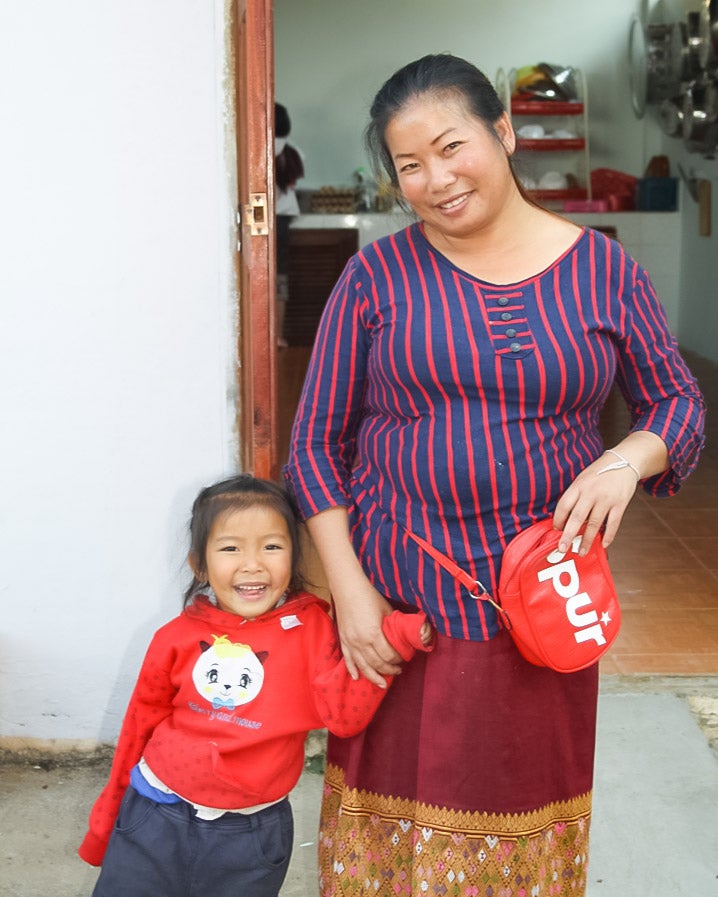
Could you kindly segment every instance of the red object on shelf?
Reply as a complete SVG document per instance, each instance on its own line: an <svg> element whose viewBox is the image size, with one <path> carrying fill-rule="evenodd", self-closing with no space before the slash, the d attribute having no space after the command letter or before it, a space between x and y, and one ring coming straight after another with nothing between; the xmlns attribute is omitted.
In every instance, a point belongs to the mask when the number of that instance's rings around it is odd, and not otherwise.
<svg viewBox="0 0 718 897"><path fill-rule="evenodd" d="M522 138L518 137L518 148L529 151L570 151L581 150L585 148L585 139L581 137L571 138L551 138L551 137L535 139Z"/></svg>
<svg viewBox="0 0 718 897"><path fill-rule="evenodd" d="M529 100L512 99L511 104L511 113L517 115L579 115L583 114L583 103L578 101Z"/></svg>
<svg viewBox="0 0 718 897"><path fill-rule="evenodd" d="M592 196L596 199L605 199L610 211L630 211L635 209L635 197L638 178L620 171L604 168L592 170L591 175Z"/></svg>
<svg viewBox="0 0 718 897"><path fill-rule="evenodd" d="M608 202L602 199L582 200L570 199L563 202L563 211L567 212L582 213L604 213L609 210Z"/></svg>
<svg viewBox="0 0 718 897"><path fill-rule="evenodd" d="M528 195L536 200L549 201L576 200L583 200L587 199L587 190L584 188L569 188L565 189L557 189L553 190L547 189L543 189L527 190Z"/></svg>

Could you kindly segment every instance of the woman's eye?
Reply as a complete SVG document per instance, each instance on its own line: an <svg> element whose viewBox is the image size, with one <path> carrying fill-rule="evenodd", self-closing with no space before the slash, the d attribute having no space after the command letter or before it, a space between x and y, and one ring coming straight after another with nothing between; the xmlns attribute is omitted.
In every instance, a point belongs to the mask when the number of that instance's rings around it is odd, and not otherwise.
<svg viewBox="0 0 718 897"><path fill-rule="evenodd" d="M237 551L237 550L236 546L225 546L220 549L220 550L224 552L233 552Z"/></svg>
<svg viewBox="0 0 718 897"><path fill-rule="evenodd" d="M413 162L404 165L399 169L400 173L407 173L417 168L417 163Z"/></svg>
<svg viewBox="0 0 718 897"><path fill-rule="evenodd" d="M461 145L461 141L454 141L446 146L446 150L451 151L452 151L457 148Z"/></svg>
<svg viewBox="0 0 718 897"><path fill-rule="evenodd" d="M271 551L275 551L282 550L283 546L278 544L271 543L267 545L266 544L265 549Z"/></svg>

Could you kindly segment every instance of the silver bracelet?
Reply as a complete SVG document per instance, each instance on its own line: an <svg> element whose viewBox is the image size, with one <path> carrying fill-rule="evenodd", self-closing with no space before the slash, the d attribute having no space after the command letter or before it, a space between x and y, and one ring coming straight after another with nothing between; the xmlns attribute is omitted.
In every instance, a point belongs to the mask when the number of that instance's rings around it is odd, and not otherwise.
<svg viewBox="0 0 718 897"><path fill-rule="evenodd" d="M596 475L599 475L609 471L629 468L634 471L639 481L642 479L641 473L635 465L613 449L607 449L603 454L610 453L617 457L619 460L608 465L597 471Z"/></svg>

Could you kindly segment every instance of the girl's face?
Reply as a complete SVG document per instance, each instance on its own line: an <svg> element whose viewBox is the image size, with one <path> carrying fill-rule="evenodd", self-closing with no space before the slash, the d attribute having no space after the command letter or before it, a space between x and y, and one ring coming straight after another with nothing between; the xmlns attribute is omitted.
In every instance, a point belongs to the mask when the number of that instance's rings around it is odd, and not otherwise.
<svg viewBox="0 0 718 897"><path fill-rule="evenodd" d="M205 571L196 571L208 580L221 609L248 619L253 619L273 608L287 591L292 573L292 543L287 523L280 513L268 506L259 505L241 510L229 510L216 519L210 531L205 554Z"/></svg>
<svg viewBox="0 0 718 897"><path fill-rule="evenodd" d="M434 230L446 237L470 236L496 219L516 191L508 160L515 147L515 137L508 117L504 115L494 124L495 134L469 110L462 98L452 95L423 94L410 100L390 121L385 133L386 143L395 165L399 186L406 200L425 224L428 231Z"/></svg>

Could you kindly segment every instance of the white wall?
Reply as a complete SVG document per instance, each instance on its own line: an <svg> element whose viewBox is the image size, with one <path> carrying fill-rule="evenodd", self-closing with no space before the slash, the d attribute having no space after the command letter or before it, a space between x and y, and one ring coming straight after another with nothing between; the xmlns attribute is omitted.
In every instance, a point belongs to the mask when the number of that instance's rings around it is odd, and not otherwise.
<svg viewBox="0 0 718 897"><path fill-rule="evenodd" d="M197 487L230 469L235 458L233 349L232 212L225 133L223 0L73 0L69 3L29 2L3 3L0 12L0 163L1 176L0 331L1 498L0 746L18 745L13 739L108 740L114 738L142 653L153 630L180 609L186 517Z"/></svg>

